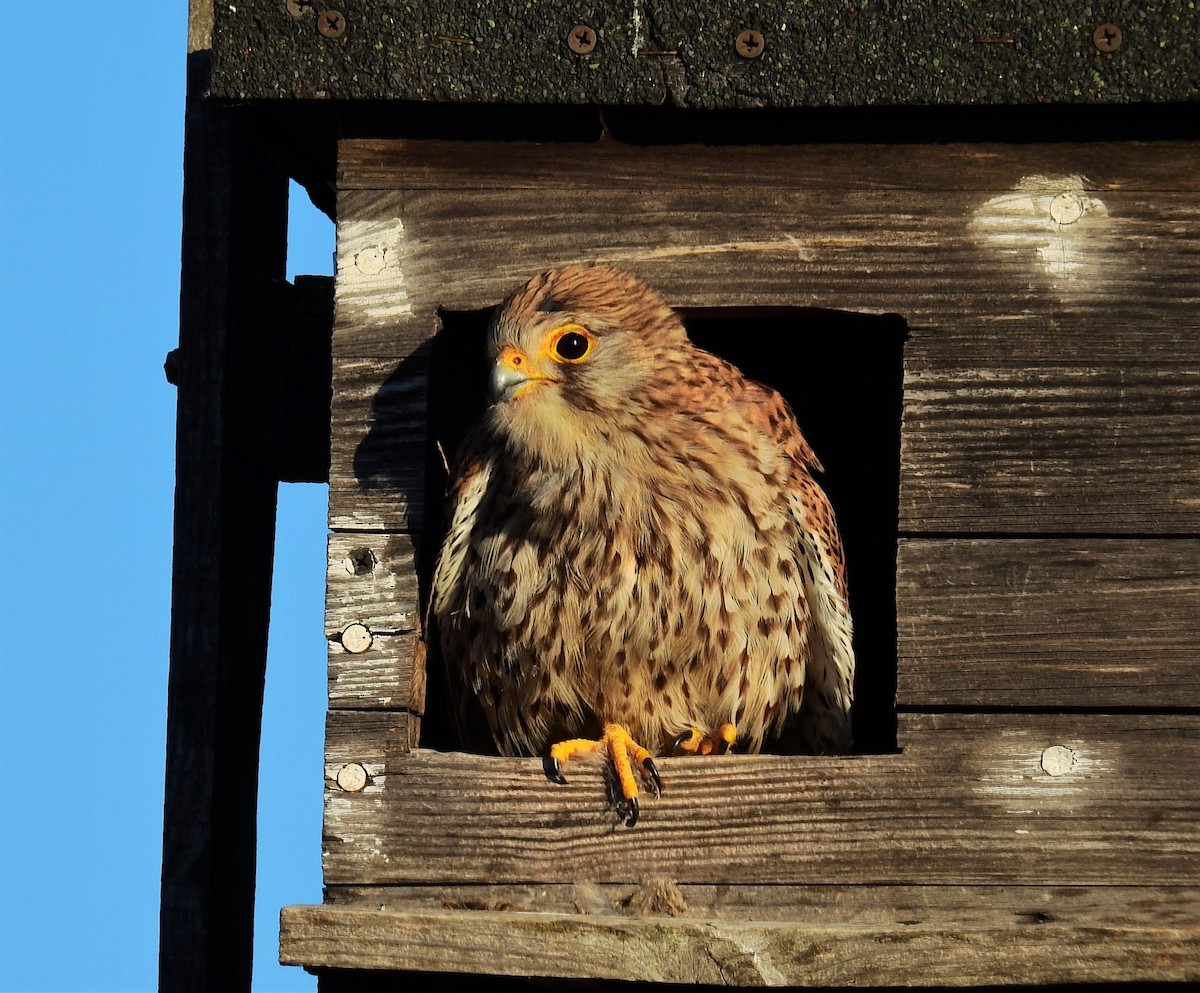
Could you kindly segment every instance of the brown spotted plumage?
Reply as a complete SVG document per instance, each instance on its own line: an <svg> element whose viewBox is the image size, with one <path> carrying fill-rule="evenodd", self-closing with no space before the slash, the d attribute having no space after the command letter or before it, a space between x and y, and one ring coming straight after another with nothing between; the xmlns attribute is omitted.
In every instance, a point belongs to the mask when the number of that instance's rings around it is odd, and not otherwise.
<svg viewBox="0 0 1200 993"><path fill-rule="evenodd" d="M848 749L854 660L841 544L829 503L811 474L820 467L782 397L690 343L678 318L659 295L619 269L570 265L538 276L508 298L489 329L493 402L462 448L452 485L452 517L434 578L433 605L445 660L481 708L498 749L505 754L543 754L561 738L599 735L606 723L619 724L656 755L692 731L717 737L723 724L736 725L738 747L755 752L793 717L808 747L818 752Z"/></svg>

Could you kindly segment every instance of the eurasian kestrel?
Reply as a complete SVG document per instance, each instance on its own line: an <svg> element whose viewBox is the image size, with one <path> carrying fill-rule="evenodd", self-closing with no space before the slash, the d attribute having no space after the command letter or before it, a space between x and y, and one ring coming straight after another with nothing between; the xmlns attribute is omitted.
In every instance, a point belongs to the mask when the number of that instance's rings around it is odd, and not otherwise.
<svg viewBox="0 0 1200 993"><path fill-rule="evenodd" d="M617 268L573 265L540 274L510 296L490 324L491 404L462 447L452 480L452 516L434 576L433 607L444 657L466 693L477 699L501 754L544 756L550 776L561 781L560 765L578 751L605 748L614 763L622 795L617 807L630 825L638 817L637 788L630 761L641 765L656 789L661 785L651 754L722 751L731 743L755 752L793 717L809 750L828 752L848 749L854 661L842 546L829 502L811 474L821 467L783 398L689 341L681 321L659 294Z"/></svg>

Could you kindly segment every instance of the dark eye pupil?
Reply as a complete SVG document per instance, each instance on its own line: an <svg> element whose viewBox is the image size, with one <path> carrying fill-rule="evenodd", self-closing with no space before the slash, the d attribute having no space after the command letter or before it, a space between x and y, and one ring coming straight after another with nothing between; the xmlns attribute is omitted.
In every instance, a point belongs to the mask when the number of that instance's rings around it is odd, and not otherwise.
<svg viewBox="0 0 1200 993"><path fill-rule="evenodd" d="M573 331L562 336L558 341L555 347L558 354L564 359L573 360L581 358L588 351L589 341L585 336Z"/></svg>

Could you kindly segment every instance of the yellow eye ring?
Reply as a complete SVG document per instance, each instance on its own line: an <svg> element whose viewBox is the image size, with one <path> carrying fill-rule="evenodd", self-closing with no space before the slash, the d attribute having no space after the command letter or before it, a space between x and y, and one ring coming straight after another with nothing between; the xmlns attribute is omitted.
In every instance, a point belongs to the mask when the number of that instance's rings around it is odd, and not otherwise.
<svg viewBox="0 0 1200 993"><path fill-rule="evenodd" d="M585 360L592 350L594 339L586 329L576 324L567 324L554 330L547 341L547 352L553 360L561 363L576 364Z"/></svg>

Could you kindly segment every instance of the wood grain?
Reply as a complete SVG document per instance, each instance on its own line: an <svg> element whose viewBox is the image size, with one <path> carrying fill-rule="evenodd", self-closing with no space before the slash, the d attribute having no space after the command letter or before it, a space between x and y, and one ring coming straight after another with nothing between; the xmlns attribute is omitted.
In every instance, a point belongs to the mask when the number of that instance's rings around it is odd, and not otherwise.
<svg viewBox="0 0 1200 993"><path fill-rule="evenodd" d="M702 146L698 145L632 146L608 139L574 146L532 142L486 142L390 139L345 139L338 144L338 186L339 190L436 189L646 189L669 185L677 189L738 188L760 195L763 190L993 190L1007 188L1026 175L1078 174L1087 177L1088 190L1200 192L1200 152L1193 142L1113 142L1014 145L990 143L879 145L838 144Z"/></svg>
<svg viewBox="0 0 1200 993"><path fill-rule="evenodd" d="M600 766L581 759L568 770L569 785L555 787L541 772L540 762L418 751L405 755L380 728L381 716L345 714L330 722L329 748L341 761L384 762L372 792L333 795L326 811L326 884L629 883L658 872L682 884L752 883L973 884L989 883L1170 885L1200 869L1199 786L1192 772L1200 755L1200 719L1054 715L901 715L902 754L830 757L733 756L723 760L662 760L666 794L644 799L641 823L633 831L621 827L606 801ZM1043 752L1054 745L1070 750L1060 776L1043 770Z"/></svg>
<svg viewBox="0 0 1200 993"><path fill-rule="evenodd" d="M370 219L371 236L394 238L387 268L364 276L339 262L353 281L339 292L338 355L386 355L398 348L396 324L379 318L389 310L476 309L492 306L533 273L573 260L618 263L659 288L678 307L815 307L903 315L914 327L953 328L965 320L1031 312L1085 315L1140 315L1144 302L1159 311L1188 306L1200 296L1200 279L1192 262L1200 242L1200 203L1194 193L1088 193L1078 177L1016 178L1016 188L987 191L775 191L752 197L736 189L592 190L588 189L345 191L338 202L341 217ZM1071 224L1056 224L1051 213L1057 196L1075 197L1086 205ZM487 245L487 266L478 265L479 245Z"/></svg>
<svg viewBox="0 0 1200 993"><path fill-rule="evenodd" d="M406 534L349 534L333 533L328 540L326 619L326 636L334 640L351 624L362 624L374 634L395 634L416 630L419 618L418 594L414 562L415 548L412 538Z"/></svg>
<svg viewBox="0 0 1200 993"><path fill-rule="evenodd" d="M381 529L420 526L424 490L421 385L411 388L440 309L490 308L530 272L574 258L621 262L662 289L673 304L686 310L819 307L903 315L913 331L906 353L900 530L909 533L996 531L1017 534L1200 534L1200 341L1193 318L1200 298L1200 212L1195 151L1187 144L1075 146L930 146L806 148L631 148L627 146L511 146L404 142L345 144L344 179L364 186L409 185L402 189L344 189L340 205L337 355L331 518L335 527Z"/></svg>
<svg viewBox="0 0 1200 993"><path fill-rule="evenodd" d="M1021 984L1142 979L1179 980L1199 977L1200 930L1194 924L1180 928L1131 928L1094 922L1078 927L1041 923L997 927L832 925L820 919L795 923L697 921L666 918L635 919L482 911L405 913L327 906L286 908L282 916L281 961L319 968L390 969L720 985L776 986Z"/></svg>
<svg viewBox="0 0 1200 993"><path fill-rule="evenodd" d="M1075 926L1101 922L1122 927L1200 927L1200 888L1185 883L1171 886L1020 886L999 884L967 886L913 885L828 885L674 884L661 874L648 874L641 882L621 884L574 883L509 885L335 886L326 888L326 904L396 912L423 912L480 910L620 916L679 916L705 920L818 922L840 925L998 927L1047 922ZM659 897L671 892L673 905L668 909Z"/></svg>
<svg viewBox="0 0 1200 993"><path fill-rule="evenodd" d="M1185 321L1128 326L1124 318L1084 321L1030 317L968 326L948 334L916 329L906 347L901 449L900 530L910 534L950 532L1004 532L1016 534L1200 534L1200 335ZM356 359L337 364L342 392L335 425L330 517L334 527L394 530L418 526L424 514L427 429L414 410L419 399L389 383L395 368L391 359ZM844 416L839 409L828 410L829 419Z"/></svg>
<svg viewBox="0 0 1200 993"><path fill-rule="evenodd" d="M1200 540L901 540L897 574L898 658L898 704L903 707L1171 707L1200 707Z"/></svg>
<svg viewBox="0 0 1200 993"><path fill-rule="evenodd" d="M1091 322L1045 318L963 328L947 336L915 330L906 350L901 463L900 528L903 533L946 532L1074 533L1103 535L1200 534L1200 336L1188 319L1139 321L1127 311Z"/></svg>
<svg viewBox="0 0 1200 993"><path fill-rule="evenodd" d="M337 636L328 638L328 694L330 706L336 708L373 708L410 710L416 713L423 712L425 676L423 664L417 664L419 647L417 633L383 634L373 632L370 648L361 652L348 651Z"/></svg>
<svg viewBox="0 0 1200 993"><path fill-rule="evenodd" d="M333 373L334 391L331 428L330 497L329 519L332 530L388 530L419 529L423 520L425 497L425 468L427 453L428 361L420 354L377 359L347 359L335 356ZM335 354L340 348L335 330Z"/></svg>

